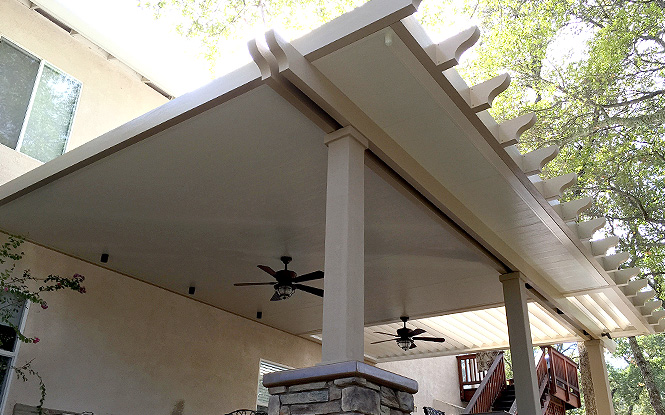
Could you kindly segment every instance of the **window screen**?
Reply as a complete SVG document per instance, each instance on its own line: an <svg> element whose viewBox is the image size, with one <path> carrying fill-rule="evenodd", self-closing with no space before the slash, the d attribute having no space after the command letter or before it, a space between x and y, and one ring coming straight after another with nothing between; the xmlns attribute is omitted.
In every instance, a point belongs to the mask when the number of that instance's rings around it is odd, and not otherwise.
<svg viewBox="0 0 665 415"><path fill-rule="evenodd" d="M0 143L43 162L51 160L64 152L70 133L74 115L81 89L81 83L73 78L23 50L5 39L0 38Z"/></svg>
<svg viewBox="0 0 665 415"><path fill-rule="evenodd" d="M6 41L0 38L0 143L12 148L16 148L40 66L40 61Z"/></svg>

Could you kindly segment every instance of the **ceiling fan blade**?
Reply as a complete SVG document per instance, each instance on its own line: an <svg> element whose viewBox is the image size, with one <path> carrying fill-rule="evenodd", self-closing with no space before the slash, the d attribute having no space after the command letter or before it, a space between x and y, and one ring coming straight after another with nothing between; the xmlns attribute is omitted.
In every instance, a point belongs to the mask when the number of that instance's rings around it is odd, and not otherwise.
<svg viewBox="0 0 665 415"><path fill-rule="evenodd" d="M387 342L393 341L396 339L388 339L386 340L379 341L373 342L369 343L371 344L375 344Z"/></svg>
<svg viewBox="0 0 665 415"><path fill-rule="evenodd" d="M440 342L445 342L445 339L443 338L424 337L413 337L413 340L423 341Z"/></svg>
<svg viewBox="0 0 665 415"><path fill-rule="evenodd" d="M411 337L416 336L421 334L426 333L426 330L425 330L418 328L410 331L408 336Z"/></svg>
<svg viewBox="0 0 665 415"><path fill-rule="evenodd" d="M300 284L293 284L293 287L300 290L322 297L324 296L324 290L322 289L317 288L304 285Z"/></svg>
<svg viewBox="0 0 665 415"><path fill-rule="evenodd" d="M276 273L271 267L263 265L258 265L257 267L262 270L271 275L271 276L275 276Z"/></svg>
<svg viewBox="0 0 665 415"><path fill-rule="evenodd" d="M382 332L373 332L377 334L387 335L395 337L400 337L394 334Z"/></svg>
<svg viewBox="0 0 665 415"><path fill-rule="evenodd" d="M270 301L277 301L281 300L281 298L277 292L276 291L270 299Z"/></svg>
<svg viewBox="0 0 665 415"><path fill-rule="evenodd" d="M322 279L324 278L324 274L323 271L315 271L310 273L302 275L292 279L292 282L296 282L296 283Z"/></svg>
<svg viewBox="0 0 665 415"><path fill-rule="evenodd" d="M416 348L418 346L414 343L413 342L409 348L410 349Z"/></svg>
<svg viewBox="0 0 665 415"><path fill-rule="evenodd" d="M276 283L272 282L247 282L243 283L235 283L234 286L248 286L267 285L273 285Z"/></svg>

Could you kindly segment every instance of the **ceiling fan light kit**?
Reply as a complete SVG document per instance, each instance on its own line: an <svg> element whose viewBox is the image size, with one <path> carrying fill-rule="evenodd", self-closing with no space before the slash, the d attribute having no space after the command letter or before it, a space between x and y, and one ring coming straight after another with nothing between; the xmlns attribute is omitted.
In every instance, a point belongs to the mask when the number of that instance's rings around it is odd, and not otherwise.
<svg viewBox="0 0 665 415"><path fill-rule="evenodd" d="M409 320L409 316L401 316L400 319L403 323L403 327L398 329L396 334L380 332L375 332L379 334L391 336L394 338L390 339L373 342L370 344L375 344L387 342L395 340L398 346L405 351L418 347L416 346L415 341L445 342L445 338L425 337L416 337L427 332L421 328L411 329L407 328L405 323Z"/></svg>
<svg viewBox="0 0 665 415"><path fill-rule="evenodd" d="M276 293L279 295L279 299L282 300L287 299L291 297L295 291L294 287L290 285L279 285L279 284L275 286Z"/></svg>
<svg viewBox="0 0 665 415"><path fill-rule="evenodd" d="M408 351L415 343L411 340L407 338L400 338L396 340L396 341L399 347L403 349L404 351Z"/></svg>
<svg viewBox="0 0 665 415"><path fill-rule="evenodd" d="M274 289L274 293L269 301L276 301L288 299L298 290L304 291L323 298L324 293L323 289L301 284L303 282L323 279L324 275L323 271L316 271L299 276L295 272L288 269L288 265L293 259L288 256L283 256L279 259L284 263L284 270L274 271L271 267L264 265L258 265L257 267L275 278L276 282L259 282L237 283L233 286L247 286L272 285Z"/></svg>

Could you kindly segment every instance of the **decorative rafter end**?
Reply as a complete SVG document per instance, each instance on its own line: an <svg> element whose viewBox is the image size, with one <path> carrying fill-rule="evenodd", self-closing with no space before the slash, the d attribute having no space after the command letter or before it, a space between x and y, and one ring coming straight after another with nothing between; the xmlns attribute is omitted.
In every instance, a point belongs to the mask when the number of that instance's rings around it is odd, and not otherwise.
<svg viewBox="0 0 665 415"><path fill-rule="evenodd" d="M606 271L611 271L618 270L618 267L629 259L629 253L625 252L619 252L612 255L608 255L600 257L601 263Z"/></svg>
<svg viewBox="0 0 665 415"><path fill-rule="evenodd" d="M533 183L546 200L550 201L553 200L558 199L562 196L564 191L575 183L577 179L577 175L574 173L569 173L564 175Z"/></svg>
<svg viewBox="0 0 665 415"><path fill-rule="evenodd" d="M630 281L627 285L620 287L621 291L623 292L626 297L633 297L637 295L641 290L647 287L648 283L647 279L638 279L636 280Z"/></svg>
<svg viewBox="0 0 665 415"><path fill-rule="evenodd" d="M517 144L521 135L527 130L534 126L537 120L535 113L529 113L504 122L499 125L496 137L499 143L504 147Z"/></svg>
<svg viewBox="0 0 665 415"><path fill-rule="evenodd" d="M643 316L648 317L653 315L654 311L662 306L662 301L660 300L651 300L653 301L649 301L642 307L640 307L640 312Z"/></svg>
<svg viewBox="0 0 665 415"><path fill-rule="evenodd" d="M474 26L457 34L436 45L432 45L433 49L433 60L437 68L442 71L449 69L459 64L462 54L476 43L480 36L480 29L476 26Z"/></svg>
<svg viewBox="0 0 665 415"><path fill-rule="evenodd" d="M568 225L573 231L577 233L579 239L583 241L588 240L592 238L595 232L604 227L607 222L607 219L603 217L598 217L600 218L595 218L588 221L577 223L569 223ZM562 216L563 221L567 221L567 219ZM578 216L576 214L575 218Z"/></svg>
<svg viewBox="0 0 665 415"><path fill-rule="evenodd" d="M470 108L475 112L479 112L490 108L493 101L499 94L507 89L510 84L510 76L506 73L505 73L468 88L468 90L461 94L468 97L467 102Z"/></svg>
<svg viewBox="0 0 665 415"><path fill-rule="evenodd" d="M630 279L638 275L642 271L638 268L627 268L624 269L613 271L609 273L611 277L614 281L617 286L627 285Z"/></svg>

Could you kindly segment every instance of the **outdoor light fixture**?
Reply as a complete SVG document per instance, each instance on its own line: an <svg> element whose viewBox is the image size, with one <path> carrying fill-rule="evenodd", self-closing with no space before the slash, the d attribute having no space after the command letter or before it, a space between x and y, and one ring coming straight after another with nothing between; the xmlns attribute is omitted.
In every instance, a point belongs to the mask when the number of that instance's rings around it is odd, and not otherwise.
<svg viewBox="0 0 665 415"><path fill-rule="evenodd" d="M396 340L396 341L399 347L403 349L404 351L408 351L411 347L413 345L413 341L411 339L407 338L400 338Z"/></svg>
<svg viewBox="0 0 665 415"><path fill-rule="evenodd" d="M195 286L190 286L188 290L189 295L194 295L196 290Z"/></svg>
<svg viewBox="0 0 665 415"><path fill-rule="evenodd" d="M101 255L100 262L105 263L107 263L109 259L109 254L107 253L102 253Z"/></svg>
<svg viewBox="0 0 665 415"><path fill-rule="evenodd" d="M294 289L291 285L277 285L275 289L281 300L282 300L290 298L293 294L295 290Z"/></svg>

